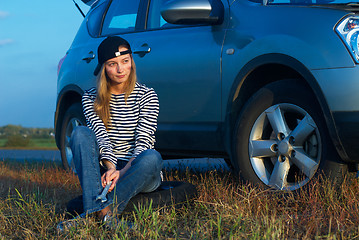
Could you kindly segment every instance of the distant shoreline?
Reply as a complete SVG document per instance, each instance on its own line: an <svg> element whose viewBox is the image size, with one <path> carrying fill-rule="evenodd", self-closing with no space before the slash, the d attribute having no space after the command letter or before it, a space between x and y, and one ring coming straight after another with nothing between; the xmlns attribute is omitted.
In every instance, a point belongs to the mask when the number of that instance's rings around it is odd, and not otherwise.
<svg viewBox="0 0 359 240"><path fill-rule="evenodd" d="M58 149L56 145L55 139L49 138L30 138L24 145L24 143L20 141L16 142L13 141L11 145L7 144L8 139L4 138L0 140L0 149L15 149L19 150L24 149L29 150L27 149L42 150L58 150Z"/></svg>

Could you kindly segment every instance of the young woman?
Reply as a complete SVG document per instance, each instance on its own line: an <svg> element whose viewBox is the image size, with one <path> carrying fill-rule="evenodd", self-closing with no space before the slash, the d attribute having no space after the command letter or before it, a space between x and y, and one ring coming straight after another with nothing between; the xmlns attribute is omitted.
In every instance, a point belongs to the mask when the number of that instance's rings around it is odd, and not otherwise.
<svg viewBox="0 0 359 240"><path fill-rule="evenodd" d="M83 193L83 203L85 212L79 216L83 217L91 213L96 213L105 223L113 226L117 220L112 214L111 208L115 209L117 213L121 213L130 199L140 192L150 192L156 190L161 182L162 159L160 154L153 149L155 140L154 134L157 126L157 118L159 110L159 104L157 96L153 89L145 87L137 82L135 65L129 43L121 37L108 37L98 46L98 65L94 73L97 77L97 89L93 88L85 92L82 98L82 104L88 127L77 127L74 131L70 141L76 169L81 185ZM111 182L106 201L96 200L97 196L102 192L104 187ZM74 221L68 220L57 225L60 231L67 227L72 226Z"/></svg>

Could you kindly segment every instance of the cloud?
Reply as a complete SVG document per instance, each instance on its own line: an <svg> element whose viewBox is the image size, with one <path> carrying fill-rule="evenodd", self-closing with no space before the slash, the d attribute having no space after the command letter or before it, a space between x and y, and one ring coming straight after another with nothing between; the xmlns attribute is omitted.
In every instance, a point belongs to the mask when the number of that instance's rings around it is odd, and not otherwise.
<svg viewBox="0 0 359 240"><path fill-rule="evenodd" d="M8 12L2 11L0 9L0 19L8 17L10 14Z"/></svg>
<svg viewBox="0 0 359 240"><path fill-rule="evenodd" d="M15 41L12 39L0 39L0 47L13 43Z"/></svg>

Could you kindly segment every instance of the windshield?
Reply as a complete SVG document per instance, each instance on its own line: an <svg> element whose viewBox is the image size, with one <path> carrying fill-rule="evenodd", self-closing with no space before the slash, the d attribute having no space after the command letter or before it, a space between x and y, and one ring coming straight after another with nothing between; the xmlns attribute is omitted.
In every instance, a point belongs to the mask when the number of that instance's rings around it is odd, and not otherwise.
<svg viewBox="0 0 359 240"><path fill-rule="evenodd" d="M316 5L335 4L340 4L347 5L345 4L352 5L359 5L359 0L264 0L264 3L270 5L284 4L295 5ZM263 0L249 0L255 2L263 3Z"/></svg>

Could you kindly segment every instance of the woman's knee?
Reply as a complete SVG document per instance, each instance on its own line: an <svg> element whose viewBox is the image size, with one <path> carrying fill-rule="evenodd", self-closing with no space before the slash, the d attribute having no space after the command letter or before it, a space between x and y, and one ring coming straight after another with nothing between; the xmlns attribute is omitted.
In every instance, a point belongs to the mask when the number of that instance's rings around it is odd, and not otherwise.
<svg viewBox="0 0 359 240"><path fill-rule="evenodd" d="M91 141L97 140L96 139L96 137L93 131L87 127L85 126L77 126L73 131L71 135L70 145L73 146L73 144L84 144L82 143L88 144L90 140Z"/></svg>
<svg viewBox="0 0 359 240"><path fill-rule="evenodd" d="M86 164L90 164L94 161L98 163L99 151L98 145L97 143L96 136L92 130L87 127L83 126L78 126L73 131L71 136L70 145L73 157L73 161L75 162L76 169L80 168L80 163L82 162L86 162Z"/></svg>
<svg viewBox="0 0 359 240"><path fill-rule="evenodd" d="M151 169L155 171L159 171L162 170L163 161L161 156L156 150L152 149L149 149L144 151L139 155L138 155L135 161L136 162L143 166L144 169Z"/></svg>
<svg viewBox="0 0 359 240"><path fill-rule="evenodd" d="M161 166L162 169L163 160L161 155L160 154L160 153L153 149L149 149L144 152L144 153L146 156L146 157L150 163L157 166Z"/></svg>

